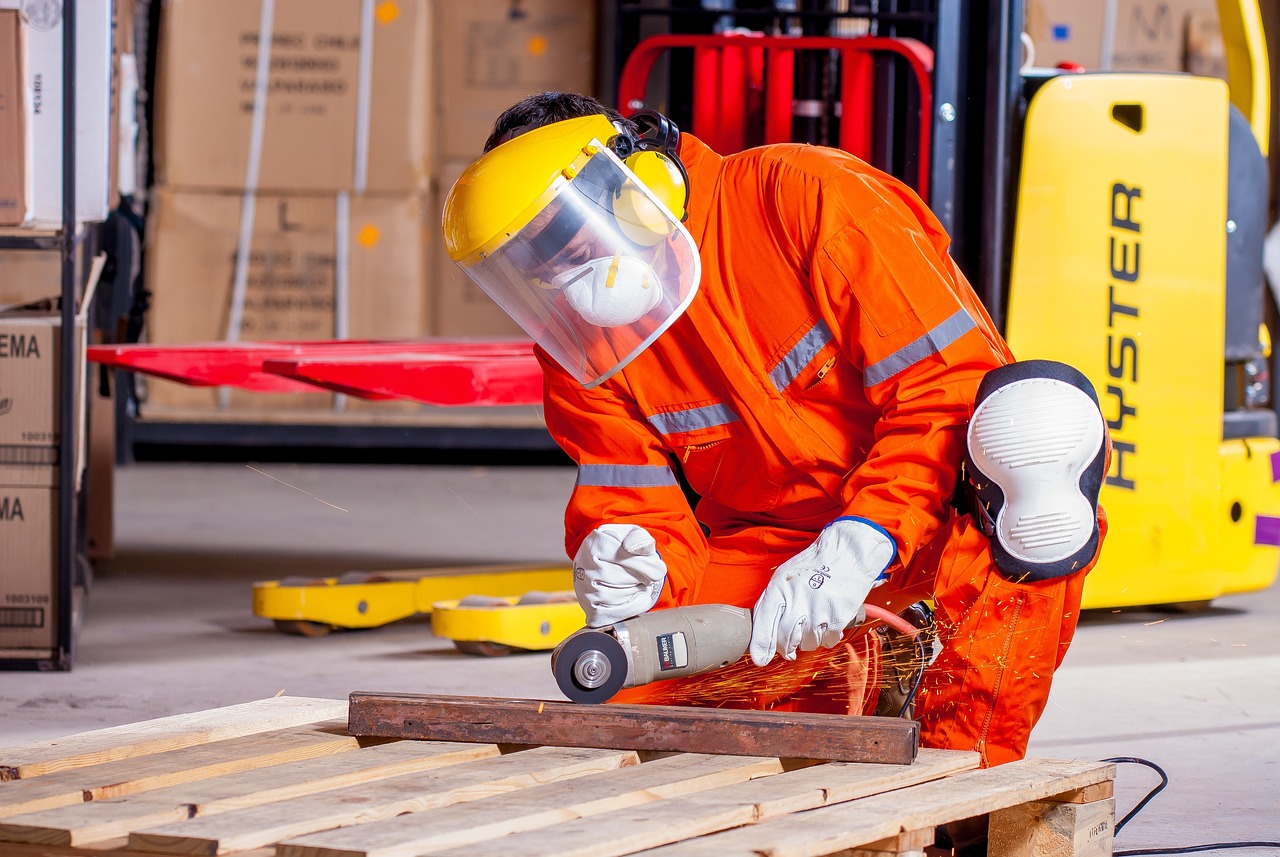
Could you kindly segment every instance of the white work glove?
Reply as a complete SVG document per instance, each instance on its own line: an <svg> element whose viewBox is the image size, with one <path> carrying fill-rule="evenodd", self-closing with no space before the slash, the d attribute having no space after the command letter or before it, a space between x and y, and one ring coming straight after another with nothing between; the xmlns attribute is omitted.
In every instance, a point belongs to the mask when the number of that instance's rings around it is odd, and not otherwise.
<svg viewBox="0 0 1280 857"><path fill-rule="evenodd" d="M754 663L762 668L777 654L788 660L795 660L797 650L810 651L818 647L831 648L839 642L846 627L855 622L871 589L883 581L883 572L896 556L896 544L882 528L862 519L842 516L823 529L814 543L777 568L753 610L753 628L749 652Z"/></svg>
<svg viewBox="0 0 1280 857"><path fill-rule="evenodd" d="M639 615L649 610L658 600L667 572L665 564L658 554L653 536L643 528L632 524L604 524L592 531L583 541L574 559L574 590L586 616L588 627L602 627Z"/></svg>

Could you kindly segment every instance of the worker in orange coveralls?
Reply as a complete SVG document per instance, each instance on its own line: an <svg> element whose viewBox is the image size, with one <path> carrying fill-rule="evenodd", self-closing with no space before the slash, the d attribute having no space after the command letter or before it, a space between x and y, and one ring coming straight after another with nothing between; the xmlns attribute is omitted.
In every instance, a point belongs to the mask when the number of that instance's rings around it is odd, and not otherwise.
<svg viewBox="0 0 1280 857"><path fill-rule="evenodd" d="M533 337L545 374L546 425L579 469L566 514L566 544L588 625L605 626L654 609L715 602L754 608L750 657L726 669L623 691L614 701L871 714L877 704L881 643L859 623L866 603L897 611L932 598L942 650L924 672L915 708L925 746L979 751L986 766L1021 758L1076 625L1083 581L1105 537L1105 518L1096 501L1110 449L1095 392L1079 372L1048 360L1017 363L947 250L949 237L911 189L845 152L803 144L768 145L724 158L656 113L624 118L584 95L545 92L522 101L499 117L484 154L454 185L444 211L445 243L453 259ZM681 481L698 497L694 514Z"/></svg>

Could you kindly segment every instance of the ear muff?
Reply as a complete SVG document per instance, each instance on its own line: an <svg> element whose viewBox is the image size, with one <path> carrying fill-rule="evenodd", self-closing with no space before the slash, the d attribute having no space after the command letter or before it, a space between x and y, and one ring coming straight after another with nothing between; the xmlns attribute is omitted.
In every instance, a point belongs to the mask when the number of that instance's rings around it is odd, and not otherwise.
<svg viewBox="0 0 1280 857"><path fill-rule="evenodd" d="M636 176L679 221L686 219L689 193L689 177L677 154L679 131L675 123L655 111L641 111L630 117L640 130L639 137L621 133L610 142L610 146ZM665 216L645 194L624 190L614 204L614 212L623 231L637 243L652 245L664 240L673 229Z"/></svg>

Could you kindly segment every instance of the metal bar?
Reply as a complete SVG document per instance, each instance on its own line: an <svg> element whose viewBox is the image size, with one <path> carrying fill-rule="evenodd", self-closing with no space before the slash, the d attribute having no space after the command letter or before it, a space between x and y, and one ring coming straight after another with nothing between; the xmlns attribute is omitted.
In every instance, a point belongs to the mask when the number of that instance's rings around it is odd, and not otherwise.
<svg viewBox="0 0 1280 857"><path fill-rule="evenodd" d="M131 448L136 456L149 447L195 447L252 450L257 457L267 448L324 450L326 462L341 454L338 450L509 450L561 452L546 428L468 423L433 425L419 422L401 425L300 422L307 419L306 414L297 414L298 422L281 423L247 422L249 415L236 422L184 421L139 417L131 421ZM522 419L530 413L530 407L521 407L517 413Z"/></svg>
<svg viewBox="0 0 1280 857"><path fill-rule="evenodd" d="M795 51L788 49L775 47L768 49L765 71L765 143L791 142L792 118L794 95L794 77Z"/></svg>
<svg viewBox="0 0 1280 857"><path fill-rule="evenodd" d="M982 207L982 228L977 289L998 330L1005 330L1005 290L1009 260L1009 235L1012 219L1012 172L1015 113L1021 86L1021 43L1019 37L1023 27L1022 3L1011 0L989 0L988 55L991 65L987 85L987 110L985 118L985 187L989 193Z"/></svg>
<svg viewBox="0 0 1280 857"><path fill-rule="evenodd" d="M64 3L63 10L62 220L60 243L61 267L61 315L59 391L59 447L57 585L57 648L54 659L59 669L70 669L74 654L73 621L73 585L78 547L75 513L76 475L76 430L78 414L76 375L77 306L75 154L76 142L76 92L75 81L76 3Z"/></svg>
<svg viewBox="0 0 1280 857"><path fill-rule="evenodd" d="M929 122L934 131L929 159L930 169L930 195L926 200L945 231L954 236L957 215L956 176L958 124L966 118L959 115L959 67L961 60L960 0L941 0L938 10L937 31L934 47L934 106L924 121Z"/></svg>
<svg viewBox="0 0 1280 857"><path fill-rule="evenodd" d="M919 723L905 719L822 714L638 705L583 706L564 702L492 698L356 692L350 694L348 731L354 736L686 752L910 765L916 757L919 741Z"/></svg>

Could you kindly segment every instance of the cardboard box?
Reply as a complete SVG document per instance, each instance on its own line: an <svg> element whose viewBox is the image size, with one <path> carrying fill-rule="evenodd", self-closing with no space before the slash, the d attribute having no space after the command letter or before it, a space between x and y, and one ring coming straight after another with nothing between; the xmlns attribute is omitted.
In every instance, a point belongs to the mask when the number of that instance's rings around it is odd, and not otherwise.
<svg viewBox="0 0 1280 857"><path fill-rule="evenodd" d="M1203 56L1221 52L1221 34L1217 30L1218 17L1215 0L1028 0L1026 7L1026 29L1035 46L1035 66L1052 67L1065 62L1077 63L1091 70L1136 71L1190 71L1225 75L1225 65L1211 66L1201 61L1194 69L1188 57L1194 53Z"/></svg>
<svg viewBox="0 0 1280 857"><path fill-rule="evenodd" d="M61 288L61 257L59 251L47 250L0 250L0 309L58 295Z"/></svg>
<svg viewBox="0 0 1280 857"><path fill-rule="evenodd" d="M0 469L3 473L3 484L43 487L57 485L59 474L62 376L61 347L62 320L57 301L50 299L0 311ZM84 402L85 359L87 316L106 256L98 256L88 274L86 289L76 322L75 365L71 374L76 400ZM85 406L78 407L76 438L73 448L77 487L85 456Z"/></svg>
<svg viewBox="0 0 1280 857"><path fill-rule="evenodd" d="M18 12L10 10L0 10L0 226L21 225L27 212L24 166L26 154L22 66L21 32Z"/></svg>
<svg viewBox="0 0 1280 857"><path fill-rule="evenodd" d="M0 466L8 485L49 486L57 484L60 440L61 340L61 318L55 311L27 312L11 310L0 314ZM81 390L84 376L85 328L82 318L78 324L76 385L77 395ZM83 446L83 431L79 431L77 448ZM77 451L77 462L84 462L83 452ZM81 407L80 416L82 426L84 413Z"/></svg>
<svg viewBox="0 0 1280 857"><path fill-rule="evenodd" d="M282 191L371 191L404 193L427 190L434 165L429 130L431 87L427 0L389 0L375 4L353 0L276 0L268 39L260 39L262 0L171 0L164 5L156 104L156 179L173 188ZM259 43L270 46L267 80L258 82ZM262 111L260 134L254 135L255 109ZM371 19L361 20L364 9L372 10Z"/></svg>
<svg viewBox="0 0 1280 857"><path fill-rule="evenodd" d="M466 2L439 2L435 4L435 31L439 68L438 111L442 160L478 157L499 113L529 94L545 91L574 91L592 95L595 86L596 64L596 3L591 0L470 0Z"/></svg>
<svg viewBox="0 0 1280 857"><path fill-rule="evenodd" d="M154 294L146 335L152 343L191 343L228 340L398 339L427 335L427 298L424 288L429 252L425 242L425 196L350 196L345 219L339 197L316 195L259 195L246 211L242 195L188 192L157 188L149 221L148 283ZM217 390L149 380L147 405L217 407L221 402L242 409L309 408L328 407L332 397L323 393L273 394L234 392L227 403ZM244 261L241 329L230 331L238 263ZM237 253L242 214L252 216L252 243L246 254ZM346 288L345 314L339 310L339 284Z"/></svg>
<svg viewBox="0 0 1280 857"><path fill-rule="evenodd" d="M62 224L63 118L63 4L52 2L33 3L28 0L0 0L0 9L22 9L26 137L27 148L25 162L26 211L23 218L24 225L41 228L57 228ZM111 42L112 0L83 0L76 4L75 135L75 216L78 222L101 221L109 214L108 175L112 137L110 119Z"/></svg>
<svg viewBox="0 0 1280 857"><path fill-rule="evenodd" d="M429 287L432 303L432 335L443 337L495 337L526 336L519 326L451 260L444 247L441 223L441 214L444 200L452 186L470 161L462 160L447 163L441 170L438 203L432 207L431 240L435 260Z"/></svg>
<svg viewBox="0 0 1280 857"><path fill-rule="evenodd" d="M58 593L56 583L58 575L57 488L8 485L6 468L0 467L0 650L52 650L57 644Z"/></svg>

